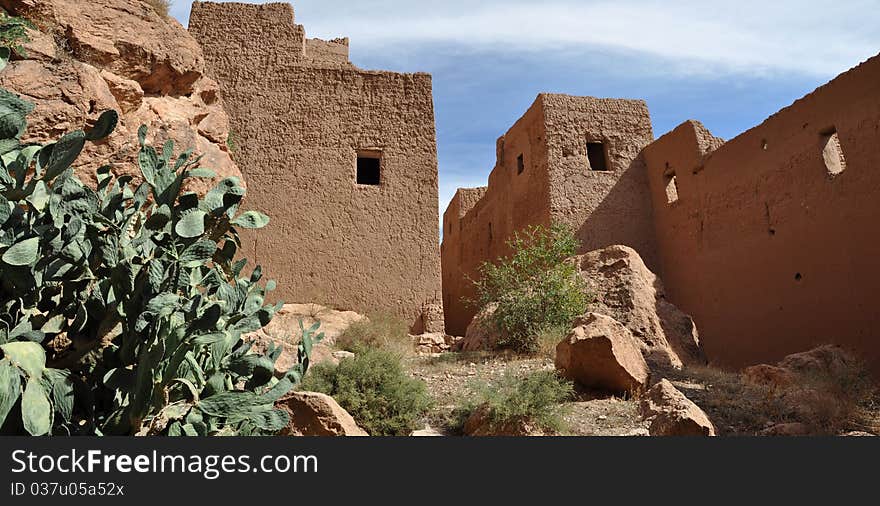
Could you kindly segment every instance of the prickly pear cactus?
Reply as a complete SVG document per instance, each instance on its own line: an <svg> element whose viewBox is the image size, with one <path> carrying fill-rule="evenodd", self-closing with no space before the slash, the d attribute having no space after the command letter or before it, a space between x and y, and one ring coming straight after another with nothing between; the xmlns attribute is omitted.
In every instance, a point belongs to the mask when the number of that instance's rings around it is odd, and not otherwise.
<svg viewBox="0 0 880 506"><path fill-rule="evenodd" d="M273 372L281 349L271 349L264 355L253 352L241 336L266 325L280 306L265 303L266 293L274 288L274 281L263 283L260 267L245 275L246 260L238 258L240 228L259 229L270 220L261 213L238 209L245 192L237 178L225 178L204 196L181 191L187 178L215 178L189 150L176 155L172 141L157 150L146 142L146 127L140 128L138 164L145 182L132 188L130 176L114 177L112 166L98 168L97 189L84 185L70 168L87 143L99 141L112 133L118 118L114 110L103 113L89 131L75 131L48 145L27 145L20 142L32 105L0 88L0 433L59 434L150 434L185 435L272 434L287 425L287 413L274 408L274 402L294 387L306 372L311 345L322 337L317 326L303 330L299 363L279 379Z"/></svg>

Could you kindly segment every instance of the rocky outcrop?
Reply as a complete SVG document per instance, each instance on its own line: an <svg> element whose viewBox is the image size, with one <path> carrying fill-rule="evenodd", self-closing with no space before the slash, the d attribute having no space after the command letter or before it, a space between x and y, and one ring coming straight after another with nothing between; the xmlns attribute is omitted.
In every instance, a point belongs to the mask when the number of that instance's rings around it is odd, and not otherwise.
<svg viewBox="0 0 880 506"><path fill-rule="evenodd" d="M775 365L761 364L748 367L743 370L743 377L750 382L778 387L786 387L798 382L799 378L844 378L858 373L862 366L856 357L838 345L823 345L807 351L789 355Z"/></svg>
<svg viewBox="0 0 880 506"><path fill-rule="evenodd" d="M648 363L658 363L678 368L685 365L706 363L699 341L697 329L691 318L665 299L662 281L648 269L636 251L626 246L611 246L572 258L595 300L590 306L591 310L611 317L627 327L638 340Z"/></svg>
<svg viewBox="0 0 880 506"><path fill-rule="evenodd" d="M748 382L761 385L766 385L778 388L787 387L796 381L796 376L789 370L778 366L762 364L745 368L742 373L743 379Z"/></svg>
<svg viewBox="0 0 880 506"><path fill-rule="evenodd" d="M703 410L684 395L669 380L663 379L647 391L640 403L640 409L643 417L650 422L649 433L653 436L716 436L715 427Z"/></svg>
<svg viewBox="0 0 880 506"><path fill-rule="evenodd" d="M472 319L467 328L465 337L457 344L456 349L462 351L487 351L495 349L499 340L502 338L502 334L495 324L493 319L497 304L490 304L485 307Z"/></svg>
<svg viewBox="0 0 880 506"><path fill-rule="evenodd" d="M0 0L0 6L13 14L31 20L39 30L30 32L31 42L25 44L25 56L16 58L0 75L0 85L19 94L36 105L23 140L27 142L45 142L57 140L64 133L89 126L104 110L113 109L120 113L120 121L115 132L107 139L95 144L89 143L75 164L75 170L83 181L95 184L95 169L103 165L111 165L116 176L130 175L138 185L141 177L135 162L138 149L137 130L141 124L149 126L148 140L159 147L167 140L174 140L177 153L191 148L203 157L202 165L215 171L216 180L191 181L188 189L202 193L211 187L220 178L232 176L241 178L241 172L231 158L227 144L229 127L216 82L206 77L202 52L197 43L176 20L160 16L145 2L138 0L91 0L88 5L68 0Z"/></svg>
<svg viewBox="0 0 880 506"><path fill-rule="evenodd" d="M325 334L323 338L312 350L312 364L327 361L337 364L342 355L337 356L331 349L337 338L352 324L367 317L352 311L338 311L316 304L285 304L275 315L268 325L257 331L243 335L243 339L252 343L255 350L263 353L270 345L281 346L282 352L275 365L277 375L282 375L297 362L297 345L301 339L300 321L306 330L316 322L321 322L317 332Z"/></svg>
<svg viewBox="0 0 880 506"><path fill-rule="evenodd" d="M368 436L367 432L360 428L350 414L346 411L331 397L323 393L311 392L292 392L278 401L275 405L289 413L290 420L289 425L278 434L280 435L295 436Z"/></svg>
<svg viewBox="0 0 880 506"><path fill-rule="evenodd" d="M419 354L435 354L449 351L456 346L460 339L441 332L436 333L426 333L418 335L410 335L413 341L415 352Z"/></svg>
<svg viewBox="0 0 880 506"><path fill-rule="evenodd" d="M627 328L610 317L595 313L589 313L577 319L567 337L557 345L555 363L563 376L588 387L614 392L634 392L643 388L649 378L649 368L640 351L638 342Z"/></svg>

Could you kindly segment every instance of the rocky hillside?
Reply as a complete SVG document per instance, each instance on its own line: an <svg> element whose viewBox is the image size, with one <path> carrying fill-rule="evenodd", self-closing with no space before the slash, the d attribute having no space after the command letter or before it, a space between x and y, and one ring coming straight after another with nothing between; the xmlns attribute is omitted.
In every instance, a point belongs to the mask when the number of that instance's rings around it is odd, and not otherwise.
<svg viewBox="0 0 880 506"><path fill-rule="evenodd" d="M84 181L95 181L94 170L101 165L112 164L116 175L140 176L134 163L137 150L137 130L141 124L149 127L148 139L158 145L173 139L178 150L191 148L203 157L203 166L213 169L219 178L242 175L230 155L228 119L221 102L217 83L205 76L204 58L199 45L176 20L161 16L144 0L0 0L0 6L10 14L30 20L38 29L30 32L24 55L19 55L0 76L0 86L17 92L38 106L29 118L29 129L23 141L45 142L56 139L68 131L89 126L103 110L114 109L120 113L120 125L107 140L87 147L76 166L78 174ZM206 180L193 190L202 191L214 184Z"/></svg>

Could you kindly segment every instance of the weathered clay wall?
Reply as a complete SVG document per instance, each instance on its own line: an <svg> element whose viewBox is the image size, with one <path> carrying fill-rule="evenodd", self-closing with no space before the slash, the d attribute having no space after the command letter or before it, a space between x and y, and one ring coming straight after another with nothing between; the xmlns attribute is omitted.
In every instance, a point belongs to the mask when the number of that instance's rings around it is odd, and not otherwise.
<svg viewBox="0 0 880 506"><path fill-rule="evenodd" d="M650 119L645 102L548 94L540 94L530 108L498 142L496 166L490 174L488 187L473 206L462 206L463 194L459 194L444 214L444 243L442 249L444 271L443 288L447 330L451 333L462 335L477 309L462 302L462 298L474 297L471 279L477 279L479 265L510 253L505 241L515 232L529 226L559 221L570 223L583 243L582 252L613 244L626 244L638 249L649 263L655 259L650 205L643 168L634 161L642 148L654 139ZM587 142L602 143L608 166L606 171L592 171L587 154ZM588 224L595 214L594 224Z"/></svg>
<svg viewBox="0 0 880 506"><path fill-rule="evenodd" d="M766 120L763 124L722 145L697 122L686 122L644 150L652 196L663 278L669 299L695 318L707 356L718 364L735 367L761 362L772 363L786 355L824 343L837 343L862 352L876 371L880 370L880 312L878 306L880 235L876 234L880 201L880 58L875 57Z"/></svg>
<svg viewBox="0 0 880 506"><path fill-rule="evenodd" d="M446 211L445 219L458 220L457 228L453 221L453 233L444 232L442 254L448 258L444 261L447 266L443 287L445 316L447 332L457 335L464 335L467 326L477 309L463 300L475 296L471 279L479 279L478 268L484 262L509 253L506 241L514 231L526 226L549 223L548 191L547 160L544 142L545 137L542 100L540 95L526 113L497 141L496 164L490 174L488 187L480 193L479 200L464 208L459 213ZM519 172L519 157L523 161L523 171Z"/></svg>
<svg viewBox="0 0 880 506"><path fill-rule="evenodd" d="M270 276L278 281L278 296L289 302L317 302L362 312L388 310L416 323L423 304L440 298L440 269L437 222L437 168L431 75L362 71L341 58L348 41L306 42L303 27L294 24L292 6L285 4L194 3L189 28L205 49L206 66L219 81L239 150L235 155L248 182L248 206L267 212L272 220L267 228L244 239L246 256L265 266ZM357 154L365 149L381 155L381 185L372 186L356 184Z"/></svg>
<svg viewBox="0 0 880 506"><path fill-rule="evenodd" d="M550 210L553 220L567 223L575 229L582 246L580 254L615 244L627 245L637 250L649 268L654 269L658 267L648 184L642 160L638 157L640 150L654 140L651 120L646 103L641 100L601 99L562 95L544 95L545 119L547 126L547 149L550 171ZM587 156L587 142L600 143L604 146L608 171L592 170Z"/></svg>

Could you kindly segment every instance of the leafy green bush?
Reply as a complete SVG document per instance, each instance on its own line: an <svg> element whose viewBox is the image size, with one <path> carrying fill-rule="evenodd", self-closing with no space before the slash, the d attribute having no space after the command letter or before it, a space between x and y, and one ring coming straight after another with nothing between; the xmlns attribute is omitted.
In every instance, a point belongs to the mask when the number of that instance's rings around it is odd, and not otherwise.
<svg viewBox="0 0 880 506"><path fill-rule="evenodd" d="M558 376L555 371L536 371L524 377L520 377L507 370L498 383L489 383L479 386L474 393L456 409L459 426L463 426L467 417L479 408L485 409L491 426L498 429L521 422L529 422L546 431L557 434L564 430L563 409L562 403L571 398L574 392L572 383L566 381Z"/></svg>
<svg viewBox="0 0 880 506"><path fill-rule="evenodd" d="M357 353L360 347L380 348L401 354L410 353L414 347L408 332L408 328L405 322L396 316L386 313L373 313L364 319L353 323L336 339L336 346L340 349Z"/></svg>
<svg viewBox="0 0 880 506"><path fill-rule="evenodd" d="M90 132L74 131L47 145L20 143L33 105L0 88L0 325L0 427L4 433L55 434L272 434L287 424L286 412L274 408L273 402L292 389L305 373L317 325L306 330L299 348L299 363L281 379L274 378L274 364L282 350L271 348L265 356L253 353L241 335L266 325L280 305L264 305L264 298L275 282L261 286L261 268L242 276L246 259L235 260L240 244L237 228L260 228L269 221L265 214L238 210L245 191L236 178L226 178L203 197L182 190L189 178L214 178L188 150L175 159L173 142L167 142L160 153L146 143L146 127L140 127L138 163L144 182L132 189L130 176L114 177L110 166L98 168L96 190L81 183L71 167L87 142L106 138L114 129L118 115L113 111L104 112Z"/></svg>
<svg viewBox="0 0 880 506"><path fill-rule="evenodd" d="M493 317L496 325L503 333L497 345L523 352L533 353L539 349L538 335L550 328L569 325L574 319L586 311L590 299L584 282L577 274L576 266L564 260L576 254L579 244L570 228L561 224L554 224L549 228L538 226L529 227L522 232L517 232L507 243L513 252L510 256L501 258L495 263L485 262L480 268L480 279L474 282L477 293L476 303L483 307L491 303L498 304Z"/></svg>
<svg viewBox="0 0 880 506"><path fill-rule="evenodd" d="M403 369L399 356L386 350L365 347L361 347L354 358L343 359L337 366L325 363L315 365L302 383L302 390L322 392L331 396L371 435L408 435L420 426L421 419L430 406L431 402L424 382L410 377Z"/></svg>

